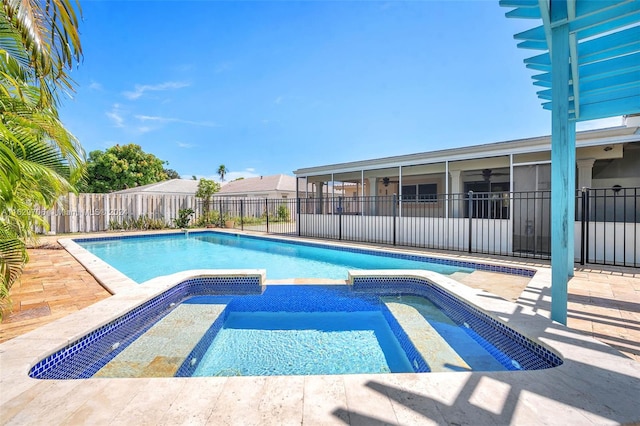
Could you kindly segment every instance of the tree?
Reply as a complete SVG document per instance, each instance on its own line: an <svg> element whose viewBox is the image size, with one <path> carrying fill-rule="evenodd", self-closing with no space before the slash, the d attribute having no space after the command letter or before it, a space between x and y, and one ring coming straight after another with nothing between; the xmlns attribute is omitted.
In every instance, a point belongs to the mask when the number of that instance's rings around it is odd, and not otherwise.
<svg viewBox="0 0 640 426"><path fill-rule="evenodd" d="M69 0L42 0L38 1L2 1L0 8L0 306L4 308L10 287L19 277L28 258L24 241L33 235L33 225L45 222L35 213L37 207L50 208L56 203L58 196L73 189L83 170L84 153L79 143L59 120L57 109L59 91L73 90L73 82L66 73L82 56L76 8L77 4Z"/></svg>
<svg viewBox="0 0 640 426"><path fill-rule="evenodd" d="M180 174L175 170L166 168L165 167L164 172L166 176L166 179L180 179Z"/></svg>
<svg viewBox="0 0 640 426"><path fill-rule="evenodd" d="M2 76L3 83L11 83L20 87L25 81L38 90L37 100L41 107L56 106L58 99L58 90L73 90L73 82L66 72L82 59L82 50L78 28L78 17L81 13L78 1L65 0L13 1L3 1L0 16L0 51L3 57L2 62L3 71L11 69L22 77L15 80Z"/></svg>
<svg viewBox="0 0 640 426"><path fill-rule="evenodd" d="M220 184L214 181L205 178L201 178L198 184L197 190L195 196L203 199L203 214L205 222L210 222L209 211L210 213L210 205L212 196L220 190Z"/></svg>
<svg viewBox="0 0 640 426"><path fill-rule="evenodd" d="M115 191L167 180L167 175L164 170L165 163L154 155L149 153L145 153L139 145L133 144L116 145L104 151L97 150L90 152L87 164L87 175L86 184L82 189L88 192L103 193Z"/></svg>
<svg viewBox="0 0 640 426"><path fill-rule="evenodd" d="M217 172L220 177L221 181L225 182L224 181L225 176L227 173L227 169L223 163L222 165L220 165L217 171Z"/></svg>

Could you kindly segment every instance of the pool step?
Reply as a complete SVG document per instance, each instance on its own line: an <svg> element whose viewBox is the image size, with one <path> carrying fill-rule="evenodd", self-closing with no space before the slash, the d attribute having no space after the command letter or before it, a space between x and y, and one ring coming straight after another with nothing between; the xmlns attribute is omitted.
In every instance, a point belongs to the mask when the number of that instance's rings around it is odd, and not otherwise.
<svg viewBox="0 0 640 426"><path fill-rule="evenodd" d="M407 334L416 348L430 368L432 372L445 372L471 370L469 366L432 326L429 322L428 318L456 326L447 316L423 298L401 297L401 302L394 297L382 297L384 302Z"/></svg>
<svg viewBox="0 0 640 426"><path fill-rule="evenodd" d="M95 374L94 377L169 377L173 376L193 348L224 309L227 305L221 304L181 304L126 348L112 360Z"/></svg>
<svg viewBox="0 0 640 426"><path fill-rule="evenodd" d="M385 303L407 334L414 345L430 368L432 372L471 371L505 371L504 367L485 349L474 341L465 330L456 324L436 306L427 299L417 296L404 296L400 297L386 297L382 298Z"/></svg>

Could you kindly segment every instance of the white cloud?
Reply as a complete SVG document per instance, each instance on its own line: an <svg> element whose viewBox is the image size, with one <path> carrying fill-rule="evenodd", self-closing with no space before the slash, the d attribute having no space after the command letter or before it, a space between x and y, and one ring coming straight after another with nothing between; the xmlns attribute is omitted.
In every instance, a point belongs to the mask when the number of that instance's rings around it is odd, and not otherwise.
<svg viewBox="0 0 640 426"><path fill-rule="evenodd" d="M199 126L208 127L219 127L215 122L203 121L197 121L185 120L177 118L169 117L154 116L142 115L135 115L135 118L143 122L147 121L163 123L168 123L170 122L184 124Z"/></svg>
<svg viewBox="0 0 640 426"><path fill-rule="evenodd" d="M106 114L112 121L115 127L121 128L125 127L124 125L124 121L123 112L121 106L118 104L114 104L112 107L111 111L107 111Z"/></svg>
<svg viewBox="0 0 640 426"><path fill-rule="evenodd" d="M103 88L101 84L97 82L93 81L92 80L89 86L89 89L94 90L100 91L104 89Z"/></svg>
<svg viewBox="0 0 640 426"><path fill-rule="evenodd" d="M280 104L283 102L284 98L283 96L278 96L274 101L274 103L279 105Z"/></svg>
<svg viewBox="0 0 640 426"><path fill-rule="evenodd" d="M154 91L160 91L173 90L182 88L190 86L190 84L185 82L167 82L154 85L135 85L133 91L126 91L122 94L129 99L134 100L140 98L145 92Z"/></svg>
<svg viewBox="0 0 640 426"><path fill-rule="evenodd" d="M192 148L196 146L196 145L188 143L181 142L177 142L177 146L181 148Z"/></svg>
<svg viewBox="0 0 640 426"><path fill-rule="evenodd" d="M157 116L137 115L134 117L142 121L170 121L170 119L165 118Z"/></svg>

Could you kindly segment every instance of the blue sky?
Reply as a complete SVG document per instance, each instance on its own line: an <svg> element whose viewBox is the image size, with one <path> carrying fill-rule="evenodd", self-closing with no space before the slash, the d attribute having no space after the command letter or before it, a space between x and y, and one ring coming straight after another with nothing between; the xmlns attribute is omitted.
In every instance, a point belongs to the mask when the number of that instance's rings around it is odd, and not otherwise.
<svg viewBox="0 0 640 426"><path fill-rule="evenodd" d="M532 27L535 22L507 19L497 1L84 1L81 34L85 60L71 73L78 86L73 98L65 100L61 109L62 120L88 151L133 142L165 161L187 179L193 176L215 178L220 163L229 169L228 179L292 172L299 168L472 145L550 134L550 113L542 109L523 59L537 52L517 49L513 34ZM618 118L601 124L618 125Z"/></svg>

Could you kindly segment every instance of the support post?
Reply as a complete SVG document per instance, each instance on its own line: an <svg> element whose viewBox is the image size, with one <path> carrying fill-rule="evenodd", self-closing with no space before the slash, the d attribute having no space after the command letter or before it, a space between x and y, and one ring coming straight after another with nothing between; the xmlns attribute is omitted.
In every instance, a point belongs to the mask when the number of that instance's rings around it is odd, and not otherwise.
<svg viewBox="0 0 640 426"><path fill-rule="evenodd" d="M342 209L343 197L339 197L338 200L338 209L337 207L338 213L338 240L342 240Z"/></svg>
<svg viewBox="0 0 640 426"><path fill-rule="evenodd" d="M569 215L575 211L575 204L570 209L570 202L575 203L575 182L571 178L575 179L575 123L569 119L569 84L570 74L569 51L569 27L566 23L552 27L551 47L552 83L552 133L551 142L552 146L551 199L552 218L551 227L552 235L551 258L552 275L551 290L551 319L566 325L567 319L567 304L569 269L569 255L573 266L573 233L569 228L574 226L574 216ZM553 21L562 19L562 1L551 4L557 8L551 11Z"/></svg>
<svg viewBox="0 0 640 426"><path fill-rule="evenodd" d="M296 223L297 227L297 234L299 238L301 235L301 199L299 196L296 200L296 211L297 219ZM306 201L309 198L305 198L305 211L306 209Z"/></svg>
<svg viewBox="0 0 640 426"><path fill-rule="evenodd" d="M468 252L472 254L472 242L473 214L473 191L469 191L468 194L468 219L469 217L468 226Z"/></svg>
<svg viewBox="0 0 640 426"><path fill-rule="evenodd" d="M392 209L393 223L393 244L395 247L396 243L396 227L397 223L396 216L397 215L396 210L397 196L395 193L393 196L393 205Z"/></svg>
<svg viewBox="0 0 640 426"><path fill-rule="evenodd" d="M583 187L581 190L581 225L580 248L580 265L585 265L585 254L586 232L586 215L587 193L587 188Z"/></svg>
<svg viewBox="0 0 640 426"><path fill-rule="evenodd" d="M222 197L219 201L219 212L220 228L224 227L223 209L222 202Z"/></svg>

